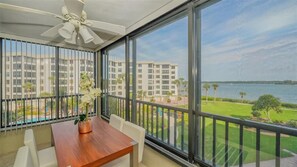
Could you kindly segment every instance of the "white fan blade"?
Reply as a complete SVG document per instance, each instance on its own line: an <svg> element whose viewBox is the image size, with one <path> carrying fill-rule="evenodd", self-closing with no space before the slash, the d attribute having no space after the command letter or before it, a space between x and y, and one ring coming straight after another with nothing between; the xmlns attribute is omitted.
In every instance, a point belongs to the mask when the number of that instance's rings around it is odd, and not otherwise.
<svg viewBox="0 0 297 167"><path fill-rule="evenodd" d="M58 34L58 30L63 27L63 23L62 23L60 24L59 24L48 30L42 33L41 36L48 37L54 37Z"/></svg>
<svg viewBox="0 0 297 167"><path fill-rule="evenodd" d="M67 20L64 17L53 13L39 10L25 7L17 6L8 4L0 3L0 8L5 9L18 11L23 12L34 13L36 14L47 15L57 18L64 20Z"/></svg>
<svg viewBox="0 0 297 167"><path fill-rule="evenodd" d="M109 23L105 22L98 21L92 20L87 20L86 25L87 25L93 29L96 30L105 32L110 34L125 35L126 31L126 28L123 26Z"/></svg>
<svg viewBox="0 0 297 167"><path fill-rule="evenodd" d="M79 19L82 13L82 11L84 7L84 2L81 0L64 0L64 2L68 10L69 15L70 14L75 14Z"/></svg>
<svg viewBox="0 0 297 167"><path fill-rule="evenodd" d="M101 38L93 31L89 28L87 26L87 28L89 32L94 38L94 40L92 42L97 45L100 44L104 43L104 40Z"/></svg>

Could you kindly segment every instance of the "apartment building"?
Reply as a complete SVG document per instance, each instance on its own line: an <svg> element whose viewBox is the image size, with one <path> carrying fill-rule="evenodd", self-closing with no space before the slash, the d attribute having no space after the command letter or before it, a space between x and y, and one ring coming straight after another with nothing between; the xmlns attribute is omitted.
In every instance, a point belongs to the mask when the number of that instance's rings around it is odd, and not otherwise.
<svg viewBox="0 0 297 167"><path fill-rule="evenodd" d="M168 96L168 92L171 92L173 97L174 96L178 95L178 88L174 82L178 77L178 65L166 62L143 61L139 61L136 65L136 88L137 92L142 90L145 94L145 96L150 97L154 96L157 97ZM125 62L114 57L110 56L109 59L109 93L112 95L121 96L125 96ZM130 63L130 77L132 74L132 63ZM132 87L129 89L132 90Z"/></svg>
<svg viewBox="0 0 297 167"><path fill-rule="evenodd" d="M7 61L4 63L3 72L6 74L2 76L3 81L5 81L5 88L3 91L4 98L8 99L13 98L38 97L45 95L54 95L56 89L55 85L56 67L56 57L52 54L32 54L28 55L21 52L16 53L7 54L5 60ZM93 75L94 71L94 64L93 57L87 56L76 56L74 55L66 56L62 54L59 60L59 85L60 95L73 94L79 93L79 83L80 73L85 71Z"/></svg>

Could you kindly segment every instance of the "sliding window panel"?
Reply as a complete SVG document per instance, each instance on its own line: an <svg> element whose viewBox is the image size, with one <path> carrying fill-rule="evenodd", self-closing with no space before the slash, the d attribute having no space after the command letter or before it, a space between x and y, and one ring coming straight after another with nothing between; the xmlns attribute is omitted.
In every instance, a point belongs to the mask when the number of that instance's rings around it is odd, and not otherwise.
<svg viewBox="0 0 297 167"><path fill-rule="evenodd" d="M14 126L16 128L19 126L26 124L41 123L52 118L53 107L52 102L51 85L49 84L52 73L51 65L51 58L54 58L54 47L9 39L3 39L3 55L2 59L3 83L2 88L4 88L2 92L3 101L2 102L3 108L1 125L5 127L10 127ZM52 72L56 72L54 68Z"/></svg>
<svg viewBox="0 0 297 167"><path fill-rule="evenodd" d="M288 0L283 2L255 0L249 1L234 1L223 0L219 1L212 1L198 7L196 13L198 25L196 30L199 35L197 41L200 53L201 63L201 88L201 102L202 118L205 119L201 133L203 144L200 143L200 158L214 165L235 166L282 166L281 163L292 162L294 156L297 151L295 147L285 147L281 149L280 145L285 146L285 143L296 143L296 137L281 133L292 127L296 128L297 82L297 49L297 12L297 2ZM225 145L224 154L218 153L221 148L211 149L207 148L210 142ZM209 125L216 126L215 134L208 133ZM238 149L238 154L232 154L232 149ZM254 124L244 125L250 121L254 121ZM215 160L207 155L215 155ZM276 127L284 128L278 132ZM235 138L227 135L236 134ZM218 117L220 121L214 122Z"/></svg>
<svg viewBox="0 0 297 167"><path fill-rule="evenodd" d="M63 48L59 48L59 92L60 112L59 114L61 118L68 117L76 116L86 111L86 108L82 108L79 104L81 99L82 94L79 86L80 84L81 76L84 72L89 75L91 79L94 79L94 56L93 52L83 51ZM89 113L94 114L94 108L95 107L91 106L87 109Z"/></svg>
<svg viewBox="0 0 297 167"><path fill-rule="evenodd" d="M153 27L138 35L132 39L132 52L134 51L136 55L136 61L135 66L132 67L132 71L135 71L136 80L135 84L136 88L136 103L135 105L136 119L135 123L145 128L148 136L156 140L164 142L169 146L184 153L188 152L188 103L188 17L185 13L181 13L166 20L160 24Z"/></svg>
<svg viewBox="0 0 297 167"><path fill-rule="evenodd" d="M108 94L106 94L107 98L108 111L107 116L112 115L110 114L115 114L123 118L125 118L126 114L126 62L125 57L126 59L125 44L121 42L107 48L106 52L108 56L107 61L107 67L106 67L108 71L107 75L108 79Z"/></svg>

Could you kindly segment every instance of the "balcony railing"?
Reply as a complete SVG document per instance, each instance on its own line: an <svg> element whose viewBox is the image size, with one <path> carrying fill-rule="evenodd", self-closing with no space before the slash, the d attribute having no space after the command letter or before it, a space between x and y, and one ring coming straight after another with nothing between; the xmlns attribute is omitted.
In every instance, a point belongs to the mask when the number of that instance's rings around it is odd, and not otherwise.
<svg viewBox="0 0 297 167"><path fill-rule="evenodd" d="M218 115L203 112L199 114L200 120L200 135L195 140L197 141L196 145L199 145L195 159L198 162L202 162L214 166L244 166L244 164L249 163L253 166L259 167L262 164L269 163L265 165L280 167L280 166L297 165L297 158L295 163L288 159L282 159L289 156L281 150L287 150L291 149L287 146L282 146L285 142L292 141L296 143L291 145L295 147L297 140L297 129L276 125L263 123ZM136 100L136 115L137 117L136 124L146 129L146 138L186 158L188 149L188 110L160 104ZM115 114L125 118L125 98L109 95L105 114ZM274 149L274 155L270 155L265 157L261 157L262 154L268 154L267 148L260 147L268 144L262 142L267 142L271 144L269 149ZM250 159L245 160L248 153L254 150L253 154L249 155ZM132 105L130 100L130 109ZM270 137L268 141L267 135Z"/></svg>
<svg viewBox="0 0 297 167"><path fill-rule="evenodd" d="M32 126L41 124L45 124L55 122L71 119L74 119L81 111L81 110L78 104L82 95L80 94L76 94L74 95L58 96L58 98L55 96L41 97L27 98L5 99L2 100L2 109L0 123L1 126L0 131L6 131L12 129L16 129L28 126ZM95 112L93 109L90 114L94 116ZM58 103L58 108L56 107Z"/></svg>

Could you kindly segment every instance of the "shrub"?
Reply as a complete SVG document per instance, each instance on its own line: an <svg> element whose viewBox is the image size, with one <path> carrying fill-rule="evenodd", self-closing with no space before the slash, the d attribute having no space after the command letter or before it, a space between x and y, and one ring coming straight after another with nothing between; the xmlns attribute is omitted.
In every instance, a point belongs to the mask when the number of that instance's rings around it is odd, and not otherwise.
<svg viewBox="0 0 297 167"><path fill-rule="evenodd" d="M297 128L297 121L295 120L288 120L290 121L286 122L286 125L290 127Z"/></svg>
<svg viewBox="0 0 297 167"><path fill-rule="evenodd" d="M150 103L151 101L152 103L156 101L155 100L154 97L151 97L150 99Z"/></svg>
<svg viewBox="0 0 297 167"><path fill-rule="evenodd" d="M171 101L171 99L169 97L167 100L167 103L170 103Z"/></svg>
<svg viewBox="0 0 297 167"><path fill-rule="evenodd" d="M257 117L257 118L261 116L261 113L258 111L253 111L250 113L254 116L252 117Z"/></svg>
<svg viewBox="0 0 297 167"><path fill-rule="evenodd" d="M297 109L297 104L286 103L282 103L282 107L288 108Z"/></svg>
<svg viewBox="0 0 297 167"><path fill-rule="evenodd" d="M277 120L276 120L271 121L275 124L283 124L284 122L285 121Z"/></svg>

